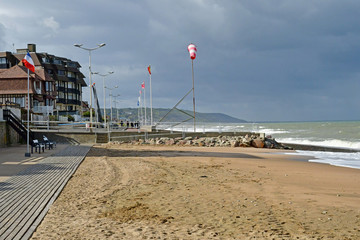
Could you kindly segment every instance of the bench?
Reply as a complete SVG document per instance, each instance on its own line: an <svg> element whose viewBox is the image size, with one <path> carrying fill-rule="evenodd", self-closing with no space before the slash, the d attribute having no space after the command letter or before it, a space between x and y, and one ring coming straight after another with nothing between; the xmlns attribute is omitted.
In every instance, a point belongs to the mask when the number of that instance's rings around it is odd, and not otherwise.
<svg viewBox="0 0 360 240"><path fill-rule="evenodd" d="M41 151L41 149L43 153L45 149L45 144L40 142L36 139L34 139L32 144L30 145L32 146L31 149L31 153L33 153L33 148L35 148L35 152L37 152L37 149L40 155Z"/></svg>
<svg viewBox="0 0 360 240"><path fill-rule="evenodd" d="M52 141L50 141L44 134L43 137L43 142L45 145L45 149L47 145L48 147L48 149L54 149L52 148L56 147L56 142Z"/></svg>

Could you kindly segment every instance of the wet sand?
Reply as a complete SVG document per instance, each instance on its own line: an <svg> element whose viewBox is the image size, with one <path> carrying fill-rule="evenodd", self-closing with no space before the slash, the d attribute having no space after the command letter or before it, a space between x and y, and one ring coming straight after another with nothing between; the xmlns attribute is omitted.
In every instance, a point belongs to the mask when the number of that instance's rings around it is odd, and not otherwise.
<svg viewBox="0 0 360 240"><path fill-rule="evenodd" d="M221 147L216 148L105 144L93 147L86 158L49 211L44 220L33 235L32 239L360 239L360 170L306 162L304 157L281 154L281 150Z"/></svg>

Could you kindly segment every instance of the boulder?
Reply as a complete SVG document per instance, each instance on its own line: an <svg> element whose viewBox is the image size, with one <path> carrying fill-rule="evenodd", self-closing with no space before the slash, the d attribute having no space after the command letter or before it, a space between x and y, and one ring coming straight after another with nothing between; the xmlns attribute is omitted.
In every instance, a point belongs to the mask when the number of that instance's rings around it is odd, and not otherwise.
<svg viewBox="0 0 360 240"><path fill-rule="evenodd" d="M256 148L264 148L264 142L262 140L258 139L254 139L253 141L252 139L251 145Z"/></svg>
<svg viewBox="0 0 360 240"><path fill-rule="evenodd" d="M236 140L232 140L231 143L231 147L239 147L240 145L240 141Z"/></svg>

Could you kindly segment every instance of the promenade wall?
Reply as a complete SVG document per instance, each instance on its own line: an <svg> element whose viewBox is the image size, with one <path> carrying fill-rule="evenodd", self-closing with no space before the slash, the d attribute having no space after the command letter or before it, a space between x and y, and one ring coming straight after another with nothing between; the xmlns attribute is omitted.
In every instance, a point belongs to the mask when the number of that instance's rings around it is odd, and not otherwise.
<svg viewBox="0 0 360 240"><path fill-rule="evenodd" d="M160 131L146 132L112 132L110 135L110 141L129 141L148 138L175 137L192 137L196 136L201 137L216 137L220 135L235 136L244 136L247 134L252 134L254 133L238 132L228 132L224 133L214 132L199 133L187 132L185 133L181 132L158 130ZM109 139L109 134L106 132L101 133L97 132L48 132L42 131L40 132L34 132L37 139L42 139L43 135L54 141L58 143L83 144L108 143Z"/></svg>
<svg viewBox="0 0 360 240"><path fill-rule="evenodd" d="M0 121L0 147L3 147L20 143L21 139L20 137L15 130L6 123L6 121Z"/></svg>

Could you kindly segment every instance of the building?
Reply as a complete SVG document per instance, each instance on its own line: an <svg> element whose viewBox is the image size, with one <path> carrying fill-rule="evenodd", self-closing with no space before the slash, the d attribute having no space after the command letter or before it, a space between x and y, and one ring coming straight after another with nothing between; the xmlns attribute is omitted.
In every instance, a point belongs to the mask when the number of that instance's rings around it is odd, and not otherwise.
<svg viewBox="0 0 360 240"><path fill-rule="evenodd" d="M29 90L30 100L29 102L27 97L28 91L27 72L27 68L23 66L15 65L7 69L0 69L0 106L9 106L23 108L27 108L30 101L30 107L34 113L53 114L53 110L55 106L56 96L55 85L55 81L46 73L44 69L36 69L34 73L30 71L29 78Z"/></svg>
<svg viewBox="0 0 360 240"><path fill-rule="evenodd" d="M22 66L22 60L27 52L29 52L34 62L36 71L33 75L32 81L35 82L42 81L41 88L43 94L42 98L37 96L36 92L36 88L34 88L33 100L31 102L34 112L39 111L45 113L43 110L47 112L51 109L51 114L68 115L81 115L82 109L82 87L86 86L84 79L85 76L79 71L81 67L79 63L66 58L60 57L46 53L37 53L35 44L28 44L27 49L17 49L16 53L6 52L0 52L0 74L8 71L3 69L9 69L9 71L6 75L9 82L11 72L18 72L20 68L10 71L14 66L18 65ZM0 98L7 102L20 103L26 100L20 100L21 96L10 96L2 90L1 85L0 86ZM11 87L16 87L19 85L12 83ZM15 74L13 80L15 80L17 76ZM51 90L54 85L54 91ZM16 89L13 89L15 95ZM40 107L46 106L45 109ZM25 106L24 104L20 104L21 106ZM10 91L8 89L4 91Z"/></svg>

